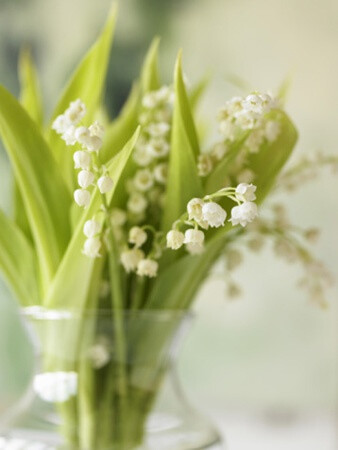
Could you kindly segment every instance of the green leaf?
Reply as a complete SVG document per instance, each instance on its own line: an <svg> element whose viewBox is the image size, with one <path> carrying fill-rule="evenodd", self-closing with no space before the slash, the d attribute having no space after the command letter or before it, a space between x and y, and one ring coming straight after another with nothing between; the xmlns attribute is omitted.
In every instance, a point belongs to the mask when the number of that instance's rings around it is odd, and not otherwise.
<svg viewBox="0 0 338 450"><path fill-rule="evenodd" d="M200 179L197 172L196 158L199 153L199 146L188 99L185 88L182 74L181 59L181 55L178 56L175 71L175 99L171 137L171 148L169 162L167 189L164 210L164 214L162 226L162 230L166 231L171 228L173 222L179 218L185 210L189 200L194 197L200 197L202 194L202 188Z"/></svg>
<svg viewBox="0 0 338 450"><path fill-rule="evenodd" d="M132 89L130 94L120 114L109 126L106 130L103 146L100 152L100 157L103 162L109 161L126 143L136 128L138 123L138 113L140 101L140 89L138 84L135 84Z"/></svg>
<svg viewBox="0 0 338 450"><path fill-rule="evenodd" d="M62 95L60 100L52 116L52 121L66 110L71 102L79 98L84 102L87 108L87 114L85 120L91 121L100 103L102 98L107 70L115 24L117 8L115 4L113 9L101 34L92 47L85 56L75 71ZM75 188L72 154L66 146L64 142L51 128L50 124L47 134L50 145L65 177L69 189L72 191Z"/></svg>
<svg viewBox="0 0 338 450"><path fill-rule="evenodd" d="M70 203L70 197L64 184L58 168L45 141L41 135L37 125L28 115L17 101L7 90L0 86L0 133L7 151L24 204L30 225L38 257L41 280L44 288L46 288L54 274L65 249L69 236L68 210Z"/></svg>
<svg viewBox="0 0 338 450"><path fill-rule="evenodd" d="M160 82L158 66L158 52L160 40L159 38L155 38L152 43L148 51L144 62L142 71L141 76L141 86L143 94L147 93L147 92L156 90L160 88Z"/></svg>
<svg viewBox="0 0 338 450"><path fill-rule="evenodd" d="M39 83L37 73L31 57L30 51L26 48L20 53L19 64L19 75L21 91L20 96L20 102L33 120L41 127L43 120L43 114L42 101Z"/></svg>
<svg viewBox="0 0 338 450"><path fill-rule="evenodd" d="M68 307L71 302L73 308L78 309L85 308L91 283L93 271L100 262L99 260L86 257L82 253L82 248L84 243L85 237L83 233L83 227L84 223L100 211L101 201L101 196L96 187L92 195L91 204L83 214L74 233L70 243L49 290L46 300L46 306L52 308L63 308ZM124 171L139 135L139 128L122 150L107 164L107 169L114 181L114 188L111 194L112 197L111 202L114 198L115 190ZM96 220L100 220L99 216Z"/></svg>
<svg viewBox="0 0 338 450"><path fill-rule="evenodd" d="M20 229L0 210L0 269L3 273L6 280L9 286L20 302L24 306L35 305L40 303L39 297L37 277L37 265L36 256L33 248Z"/></svg>
<svg viewBox="0 0 338 450"><path fill-rule="evenodd" d="M26 48L21 51L19 61L19 75L21 92L20 95L20 101L24 108L33 120L41 127L43 122L43 112L41 94L37 73L31 57L30 49ZM14 183L13 198L14 196L14 217L17 224L25 234L28 239L32 240L32 237L29 223L21 195L16 183Z"/></svg>
<svg viewBox="0 0 338 450"><path fill-rule="evenodd" d="M246 138L247 138L250 133L246 132L237 138L238 139L230 145L229 149L223 159L208 176L205 183L205 191L208 195L224 187L228 178L229 173L232 167L232 164L241 149Z"/></svg>
<svg viewBox="0 0 338 450"><path fill-rule="evenodd" d="M266 144L260 149L259 153L249 155L249 167L256 175L254 182L257 187L256 193L258 202L262 202L273 186L277 176L288 159L297 141L298 136L297 131L288 116L282 111L276 111L270 114L270 119L278 121L281 127L281 131L279 136L276 141L270 144Z"/></svg>
<svg viewBox="0 0 338 450"><path fill-rule="evenodd" d="M33 239L28 218L26 212L25 207L20 190L15 180L14 181L13 188L14 218L15 222L21 230L25 235L28 240L32 243Z"/></svg>

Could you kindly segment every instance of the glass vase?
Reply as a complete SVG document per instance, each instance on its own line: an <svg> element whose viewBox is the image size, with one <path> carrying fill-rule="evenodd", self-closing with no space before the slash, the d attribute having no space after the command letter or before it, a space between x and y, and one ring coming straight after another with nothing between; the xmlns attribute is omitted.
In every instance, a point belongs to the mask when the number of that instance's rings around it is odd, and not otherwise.
<svg viewBox="0 0 338 450"><path fill-rule="evenodd" d="M212 424L189 404L182 391L175 369L176 359L181 341L191 322L192 316L188 313L180 311L90 311L84 313L48 310L36 306L25 310L24 315L36 351L36 369L29 391L24 397L30 399L28 411L9 429L0 437L0 448L34 450L189 450L222 448L220 436Z"/></svg>

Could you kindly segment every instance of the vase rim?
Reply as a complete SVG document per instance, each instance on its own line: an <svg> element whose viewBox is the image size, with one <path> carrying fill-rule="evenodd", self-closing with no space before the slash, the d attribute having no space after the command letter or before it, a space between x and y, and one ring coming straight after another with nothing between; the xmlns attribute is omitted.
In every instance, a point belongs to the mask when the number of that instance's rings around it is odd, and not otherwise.
<svg viewBox="0 0 338 450"><path fill-rule="evenodd" d="M22 317L37 320L69 320L83 318L91 318L95 317L99 318L108 318L114 316L114 312L122 315L126 319L138 318L151 319L158 321L162 321L188 319L193 319L195 315L194 311L181 309L142 309L136 310L124 309L117 311L110 309L99 309L101 310L89 309L83 310L75 308L48 308L38 305L25 307L20 309Z"/></svg>

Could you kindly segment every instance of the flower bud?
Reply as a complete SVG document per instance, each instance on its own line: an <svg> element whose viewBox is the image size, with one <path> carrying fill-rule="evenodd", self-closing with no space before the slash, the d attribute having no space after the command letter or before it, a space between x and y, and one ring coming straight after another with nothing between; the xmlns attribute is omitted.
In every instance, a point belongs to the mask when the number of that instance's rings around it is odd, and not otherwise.
<svg viewBox="0 0 338 450"><path fill-rule="evenodd" d="M81 187L85 189L91 185L94 181L95 177L93 173L87 170L81 170L78 175L78 183Z"/></svg>
<svg viewBox="0 0 338 450"><path fill-rule="evenodd" d="M75 169L89 169L91 162L91 157L87 152L80 150L81 151L76 151L73 156L73 158L75 165Z"/></svg>
<svg viewBox="0 0 338 450"><path fill-rule="evenodd" d="M74 193L74 199L77 204L82 207L82 206L86 208L89 205L91 197L90 192L84 189L76 189Z"/></svg>
<svg viewBox="0 0 338 450"><path fill-rule="evenodd" d="M103 176L102 176L98 179L97 184L100 192L103 194L107 193L112 190L113 186L113 181L111 177L105 175Z"/></svg>
<svg viewBox="0 0 338 450"><path fill-rule="evenodd" d="M94 220L89 220L85 222L83 230L85 236L89 238L91 238L100 233L101 228L101 224L98 222Z"/></svg>

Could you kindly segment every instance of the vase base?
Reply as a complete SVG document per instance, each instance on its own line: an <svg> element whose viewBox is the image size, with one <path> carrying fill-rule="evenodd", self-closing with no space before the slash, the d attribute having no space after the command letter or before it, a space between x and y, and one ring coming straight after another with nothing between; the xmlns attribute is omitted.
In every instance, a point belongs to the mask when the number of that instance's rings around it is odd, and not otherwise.
<svg viewBox="0 0 338 450"><path fill-rule="evenodd" d="M220 439L216 435L213 441L201 442L201 436L197 433L192 432L188 433L182 432L177 432L173 433L169 426L165 431L157 429L157 433L148 433L145 440L145 443L140 446L135 447L134 450L226 450ZM67 447L63 444L60 437L57 433L45 431L39 431L27 429L14 429L8 434L0 437L0 450L81 450ZM116 447L99 450L121 450Z"/></svg>

